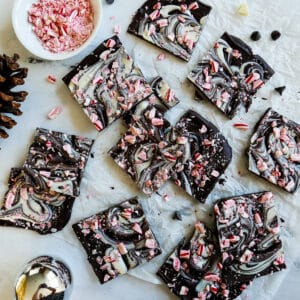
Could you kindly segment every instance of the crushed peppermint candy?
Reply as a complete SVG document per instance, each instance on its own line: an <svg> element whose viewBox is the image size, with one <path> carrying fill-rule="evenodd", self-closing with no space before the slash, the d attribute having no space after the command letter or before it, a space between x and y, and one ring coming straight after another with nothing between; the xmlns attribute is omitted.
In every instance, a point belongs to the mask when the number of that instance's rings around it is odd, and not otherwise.
<svg viewBox="0 0 300 300"><path fill-rule="evenodd" d="M249 124L245 123L237 123L233 124L234 127L241 130L245 131L249 129Z"/></svg>
<svg viewBox="0 0 300 300"><path fill-rule="evenodd" d="M33 25L33 31L41 42L44 48L53 53L59 53L67 51L72 51L82 45L90 36L94 28L93 19L93 9L90 0L58 0L54 1L48 0L40 0L33 4L28 12L28 22Z"/></svg>
<svg viewBox="0 0 300 300"><path fill-rule="evenodd" d="M161 61L165 59L166 57L167 56L163 53L162 53L157 56L157 60Z"/></svg>
<svg viewBox="0 0 300 300"><path fill-rule="evenodd" d="M47 80L48 82L53 84L56 83L56 77L52 76L53 75L48 75Z"/></svg>
<svg viewBox="0 0 300 300"><path fill-rule="evenodd" d="M58 106L54 108L48 113L48 119L53 120L57 118L61 113L63 109L62 108L61 106Z"/></svg>

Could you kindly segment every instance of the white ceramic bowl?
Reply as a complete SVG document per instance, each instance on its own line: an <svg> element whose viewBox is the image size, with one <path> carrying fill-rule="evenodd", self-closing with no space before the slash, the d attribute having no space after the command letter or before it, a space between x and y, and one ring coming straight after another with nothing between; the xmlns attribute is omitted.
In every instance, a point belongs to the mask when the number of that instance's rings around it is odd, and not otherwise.
<svg viewBox="0 0 300 300"><path fill-rule="evenodd" d="M12 22L15 33L19 40L27 50L37 57L47 60L61 60L69 58L74 56L78 54L86 48L92 41L96 35L101 23L102 15L102 7L101 0L90 0L93 7L94 13L94 29L92 33L85 43L78 48L72 51L67 51L59 53L53 53L45 49L40 42L35 34L32 30L32 25L28 21L28 12L31 7L33 3L37 2L39 0L15 0L15 1L12 13Z"/></svg>

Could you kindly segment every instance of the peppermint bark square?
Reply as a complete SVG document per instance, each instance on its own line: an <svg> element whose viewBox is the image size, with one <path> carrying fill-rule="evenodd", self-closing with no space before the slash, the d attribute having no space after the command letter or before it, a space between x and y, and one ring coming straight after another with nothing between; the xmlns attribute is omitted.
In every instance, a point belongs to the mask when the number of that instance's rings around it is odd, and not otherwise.
<svg viewBox="0 0 300 300"><path fill-rule="evenodd" d="M40 184L31 169L23 169L13 168L11 172L9 180L9 189L5 195L0 211L0 226L7 226L27 229L35 231L40 234L47 234L56 232L64 228L70 217L75 198L73 197L47 190L47 191L40 189L41 184Z"/></svg>
<svg viewBox="0 0 300 300"><path fill-rule="evenodd" d="M220 296L228 292L223 288L221 288L220 279L220 270L217 257L218 252L216 245L216 238L207 226L201 222L196 222L194 233L190 239L183 239L179 244L174 251L160 268L157 273L167 285L172 293L173 293L182 299L190 300L195 299L227 299Z"/></svg>
<svg viewBox="0 0 300 300"><path fill-rule="evenodd" d="M268 275L286 268L284 258L282 242L279 235L280 231L280 226L274 202L273 195L271 192L261 192L219 200L214 206L219 241L222 257L222 280L230 292L229 299L233 299L237 297L244 288L254 279L261 276Z"/></svg>
<svg viewBox="0 0 300 300"><path fill-rule="evenodd" d="M162 77L158 76L151 80L150 85L153 91L153 93L146 99L137 104L137 105L123 116L123 118L127 124L131 124L133 122L140 120L141 118L145 118L145 113L150 109L154 107L163 115L171 108L177 105L180 101L176 96L174 91L170 87L166 81Z"/></svg>
<svg viewBox="0 0 300 300"><path fill-rule="evenodd" d="M95 273L102 284L113 279L146 262L148 262L161 253L161 249L152 232L147 221L143 210L137 199L133 198L83 220L72 226L79 240L82 244L88 256L88 260L92 266Z"/></svg>
<svg viewBox="0 0 300 300"><path fill-rule="evenodd" d="M189 61L199 39L202 29L211 10L210 6L204 4L197 0L186 0L182 1L178 0L148 0L139 9L134 16L131 24L129 25L128 32L133 34L157 46L162 49L166 50L186 61Z"/></svg>
<svg viewBox="0 0 300 300"><path fill-rule="evenodd" d="M300 182L300 125L271 109L268 109L256 126L255 132L251 138L250 145L248 152L249 162L249 170L272 183L291 193L295 192L299 186Z"/></svg>
<svg viewBox="0 0 300 300"><path fill-rule="evenodd" d="M167 131L171 129L169 122L163 118L162 112L155 107L149 107L144 113L142 118L131 124L127 132L122 137L115 147L114 147L108 152L114 160L136 183L141 190L146 194L151 194L156 191L170 178L174 164L174 160L169 160L161 154L160 149L164 146L165 142L164 138Z"/></svg>
<svg viewBox="0 0 300 300"><path fill-rule="evenodd" d="M205 202L205 200L212 190L228 166L231 161L232 155L232 150L226 139L216 127L197 113L191 110L183 115L175 127L176 134L173 134L169 140L171 147L163 149L163 153L167 149L168 152L174 154L182 154L177 157L176 165L172 177L177 185L183 188L187 193L201 202Z"/></svg>
<svg viewBox="0 0 300 300"><path fill-rule="evenodd" d="M78 196L80 192L80 184L83 174L94 140L80 136L67 134L61 132L53 131L41 128L37 128L35 132L34 141L30 147L27 158L24 164L24 168L30 168L40 182L45 182L40 186L52 191L72 196Z"/></svg>
<svg viewBox="0 0 300 300"><path fill-rule="evenodd" d="M225 32L204 57L190 73L188 79L194 84L198 91L198 98L200 94L205 99L207 99L215 105L229 118L233 118L237 112L243 108L247 111L251 106L253 97L260 88L271 78L274 73L273 69L267 64L263 58L253 53L251 48L240 39Z"/></svg>
<svg viewBox="0 0 300 300"><path fill-rule="evenodd" d="M125 50L121 42L116 35L105 41L99 46L89 55L79 63L80 64L64 77L63 80L70 90L74 98L79 104L99 132L131 109L138 103L152 94L152 90L139 68L135 65L133 60Z"/></svg>

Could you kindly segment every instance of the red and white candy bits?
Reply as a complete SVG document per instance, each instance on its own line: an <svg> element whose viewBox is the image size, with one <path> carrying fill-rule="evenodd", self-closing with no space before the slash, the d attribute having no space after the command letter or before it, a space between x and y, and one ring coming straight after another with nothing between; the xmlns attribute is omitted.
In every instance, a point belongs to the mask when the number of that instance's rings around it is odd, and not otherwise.
<svg viewBox="0 0 300 300"><path fill-rule="evenodd" d="M38 2L34 3L28 12L28 20L33 26L33 30L42 44L44 48L53 53L58 53L66 51L71 51L81 46L89 37L94 29L93 18L93 9L90 0L58 0L54 1L48 0L39 0Z"/></svg>

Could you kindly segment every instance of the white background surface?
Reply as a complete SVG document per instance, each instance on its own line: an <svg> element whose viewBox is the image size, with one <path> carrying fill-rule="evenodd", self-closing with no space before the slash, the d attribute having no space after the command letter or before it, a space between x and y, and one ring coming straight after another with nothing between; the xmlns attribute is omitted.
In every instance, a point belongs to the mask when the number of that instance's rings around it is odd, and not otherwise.
<svg viewBox="0 0 300 300"><path fill-rule="evenodd" d="M96 158L89 160L85 176L82 183L82 193L75 203L71 220L64 230L54 235L43 236L20 229L0 227L0 300L13 300L13 285L17 274L28 260L36 256L46 254L54 255L64 260L71 268L74 280L73 300L91 299L126 300L175 299L164 285L154 284L135 278L137 276L152 282L160 283L154 273L165 257L177 243L189 231L189 226L210 207L211 203L221 197L269 189L275 193L280 214L286 221L283 225L282 234L286 251L288 270L256 281L243 295L242 299L259 300L300 299L300 232L298 224L300 219L300 193L289 195L248 172L244 153L253 127L265 110L269 106L300 123L300 98L300 0L264 0L248 1L250 13L248 17L237 16L235 10L242 1L236 0L205 0L214 7L204 30L197 48L189 64L181 61L167 54L167 60L158 62L155 57L162 51L126 33L126 29L134 12L145 1L141 0L116 0L112 6L103 5L103 23L95 41L84 53L70 60L60 62L29 64L27 59L31 56L20 44L14 35L11 23L11 12L14 1L0 0L0 52L12 55L15 51L21 55L21 64L29 68L29 75L24 87L29 93L27 100L22 106L23 116L17 118L18 125L9 132L10 138L6 140L0 140L0 198L5 193L10 168L22 165L35 128L39 127L81 134L97 139L93 151ZM162 189L161 194L167 193L172 200L166 204L158 194L146 199L136 188L132 181L115 165L107 154L107 150L118 140L123 129L119 120L99 135L70 95L67 89L60 79L54 86L47 82L46 77L50 74L60 78L69 71L69 67L77 62L103 40L111 35L114 24L120 24L122 28L121 39L129 53L133 56L145 75L149 77L160 74L168 81L181 100L180 104L166 115L173 124L185 110L192 108L217 125L228 139L233 148L234 158L230 167L226 173L228 182L223 186L217 186L215 190L209 197L206 206L199 204L170 183ZM126 275L101 286L88 263L83 249L69 226L77 221L134 195L138 195L141 200L154 231L164 250L162 255L151 263L135 270L132 275ZM229 121L211 105L206 102L197 102L193 100L194 89L185 79L187 74L201 56L225 30L240 37L253 46L255 50L265 58L275 70L276 74L268 85L261 90L249 113L242 118L236 117L234 121ZM63 114L53 121L47 120L47 113L57 105L62 105L64 109ZM185 216L183 222L173 221L171 216L177 208L185 208L189 215ZM242 120L248 122L251 129L247 132L240 132L232 127L233 123ZM261 41L254 43L249 40L249 34L255 30L260 30L263 36ZM282 31L282 38L276 42L271 41L269 35L274 28ZM280 85L287 85L287 90L282 98L273 92L273 88ZM270 100L261 100L263 96Z"/></svg>

